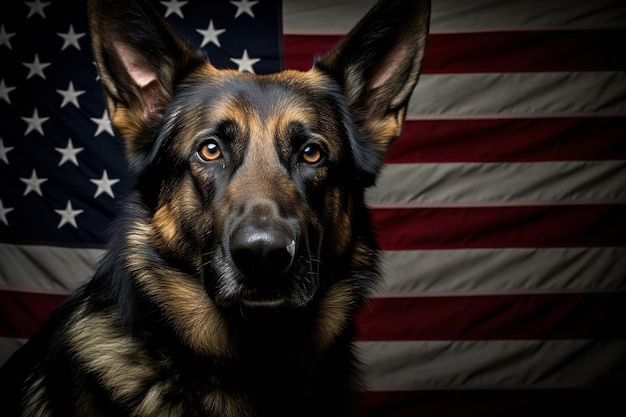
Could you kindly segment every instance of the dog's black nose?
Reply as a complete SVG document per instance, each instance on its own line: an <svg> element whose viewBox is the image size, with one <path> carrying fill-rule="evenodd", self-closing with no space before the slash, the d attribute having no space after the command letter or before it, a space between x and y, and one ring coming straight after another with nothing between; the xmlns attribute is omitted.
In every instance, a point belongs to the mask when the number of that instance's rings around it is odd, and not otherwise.
<svg viewBox="0 0 626 417"><path fill-rule="evenodd" d="M275 220L271 220L262 217L253 219L248 219L240 223L232 232L230 238L230 250L231 256L236 266L248 280L261 278L269 280L273 280L279 277L289 269L295 256L296 244L292 227L286 222Z"/></svg>

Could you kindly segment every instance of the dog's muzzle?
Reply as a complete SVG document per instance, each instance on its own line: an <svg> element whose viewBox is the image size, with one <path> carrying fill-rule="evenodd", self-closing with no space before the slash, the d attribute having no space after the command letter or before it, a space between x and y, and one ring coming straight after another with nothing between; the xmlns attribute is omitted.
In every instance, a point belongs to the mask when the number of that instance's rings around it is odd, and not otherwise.
<svg viewBox="0 0 626 417"><path fill-rule="evenodd" d="M211 265L216 269L212 274L217 279L213 287L208 288L217 303L225 307L271 308L276 307L298 308L303 307L312 300L319 287L319 271L314 267L319 265L318 257L310 251L310 233L305 225L301 224L298 217L280 209L277 202L267 199L256 199L231 208L230 216L226 223L219 253L223 256L222 260Z"/></svg>

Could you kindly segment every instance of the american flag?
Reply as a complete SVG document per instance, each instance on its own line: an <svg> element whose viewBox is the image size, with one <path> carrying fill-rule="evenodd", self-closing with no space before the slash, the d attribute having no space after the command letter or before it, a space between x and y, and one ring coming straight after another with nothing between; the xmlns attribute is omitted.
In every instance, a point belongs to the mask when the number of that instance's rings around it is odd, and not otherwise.
<svg viewBox="0 0 626 417"><path fill-rule="evenodd" d="M367 416L477 416L524 415L536 411L576 414L588 404L594 416L611 401L619 405L626 386L626 51L626 3L621 0L433 0L431 30L423 73L412 99L403 136L392 146L382 175L368 197L383 251L385 279L382 288L358 318L359 334L356 346L368 372ZM103 251L109 222L114 218L120 199L132 185L120 144L110 125L90 49L84 2L8 0L0 5L0 363L35 332L47 315L69 292L90 276ZM203 48L216 66L266 73L288 68L307 70L315 57L332 47L372 5L374 0L196 1L155 1L167 20L190 42Z"/></svg>

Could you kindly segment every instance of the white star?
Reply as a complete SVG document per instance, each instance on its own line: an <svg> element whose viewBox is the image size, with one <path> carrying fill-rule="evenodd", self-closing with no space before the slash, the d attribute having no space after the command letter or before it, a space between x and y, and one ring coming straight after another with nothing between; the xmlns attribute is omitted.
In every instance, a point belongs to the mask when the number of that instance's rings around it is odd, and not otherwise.
<svg viewBox="0 0 626 417"><path fill-rule="evenodd" d="M1 221L6 225L8 225L8 221L6 215L8 213L14 210L14 208L10 207L6 207L6 209L3 205L2 199L0 199L0 221Z"/></svg>
<svg viewBox="0 0 626 417"><path fill-rule="evenodd" d="M203 35L203 39L200 48L204 47L207 43L213 43L219 47L221 47L218 36L227 30L223 29L215 29L212 20L210 20L208 28L204 30L197 29L196 31Z"/></svg>
<svg viewBox="0 0 626 417"><path fill-rule="evenodd" d="M72 206L71 201L68 200L66 207L64 210L55 209L55 212L61 216L61 219L57 227L58 229L67 224L71 224L74 228L78 228L75 217L82 213L85 210L74 210Z"/></svg>
<svg viewBox="0 0 626 417"><path fill-rule="evenodd" d="M2 138L0 138L0 159L1 159L7 164L9 164L8 158L7 156L8 152L9 152L15 148L13 147L6 147L5 148L4 143Z"/></svg>
<svg viewBox="0 0 626 417"><path fill-rule="evenodd" d="M35 14L39 14L44 18L46 18L45 14L43 10L46 7L50 4L49 2L45 3L43 3L39 0L34 0L36 1L29 2L25 2L28 7L30 8L29 13L27 17L28 18Z"/></svg>
<svg viewBox="0 0 626 417"><path fill-rule="evenodd" d="M94 135L95 136L97 136L104 131L108 133L112 136L114 135L113 128L112 130L111 122L106 111L105 109L101 118L90 118L93 122L97 124L97 129Z"/></svg>
<svg viewBox="0 0 626 417"><path fill-rule="evenodd" d="M184 18L181 8L186 4L189 2L187 1L170 0L168 1L160 1L160 3L164 5L167 9L165 13L165 17L168 17L171 13L177 14L180 18Z"/></svg>
<svg viewBox="0 0 626 417"><path fill-rule="evenodd" d="M99 74L97 69L97 65L95 61L92 61L92 63L96 68L96 76L95 80L98 81L100 80Z"/></svg>
<svg viewBox="0 0 626 417"><path fill-rule="evenodd" d="M46 178L38 179L35 168L34 170L33 168L32 173L30 178L20 178L20 180L26 184L26 188L24 192L23 196L25 196L31 192L34 192L40 196L43 196L42 192L40 187L42 183L46 182L48 180Z"/></svg>
<svg viewBox="0 0 626 417"><path fill-rule="evenodd" d="M78 33L78 34L74 32L73 25L70 25L68 33L56 33L64 39L64 43L60 50L62 51L70 46L74 46L77 50L81 50L78 40L82 37L86 35L85 33Z"/></svg>
<svg viewBox="0 0 626 417"><path fill-rule="evenodd" d="M44 134L42 124L47 121L50 117L39 117L37 108L35 109L32 117L21 117L28 125L26 130L25 135L29 134L32 130L36 130L42 135Z"/></svg>
<svg viewBox="0 0 626 417"><path fill-rule="evenodd" d="M46 79L45 74L44 76L43 70L51 64L49 63L41 63L39 60L38 54L36 54L33 62L29 64L30 63L23 63L23 65L29 68L29 73L26 78L28 79L36 75L40 76L44 79Z"/></svg>
<svg viewBox="0 0 626 417"><path fill-rule="evenodd" d="M0 99L5 100L8 104L12 104L9 97L9 93L16 88L14 87L9 87L5 84L5 80L4 79L0 80Z"/></svg>
<svg viewBox="0 0 626 417"><path fill-rule="evenodd" d="M76 108L80 108L77 98L81 95L85 93L85 90L77 90L79 91L74 90L73 82L70 80L69 85L67 90L55 90L63 96L63 100L60 106L62 109L66 104L70 103L74 104Z"/></svg>
<svg viewBox="0 0 626 417"><path fill-rule="evenodd" d="M95 193L94 198L98 197L100 194L105 193L109 195L109 196L113 198L115 197L111 187L120 181L119 179L109 179L108 174L104 169L103 174L101 179L90 179L91 182L97 185L97 189Z"/></svg>
<svg viewBox="0 0 626 417"><path fill-rule="evenodd" d="M254 64L261 60L257 58L249 58L248 53L245 48L241 59L230 58L234 62L238 65L238 71L247 71L254 74L255 73L253 67Z"/></svg>
<svg viewBox="0 0 626 417"><path fill-rule="evenodd" d="M7 33L3 24L1 25L0 26L0 47L1 45L5 45L9 48L8 49L12 50L12 46L10 42L10 38L16 35L14 34L16 33Z"/></svg>
<svg viewBox="0 0 626 417"><path fill-rule="evenodd" d="M62 155L61 159L58 165L59 166L63 165L65 162L69 161L73 163L74 165L78 166L78 161L76 155L85 149L83 148L74 148L71 138L69 138L66 148L56 148L54 149Z"/></svg>
<svg viewBox="0 0 626 417"><path fill-rule="evenodd" d="M252 17L254 18L255 17L253 11L252 13L252 8L256 3L257 5L258 1L239 0L229 2L237 7L237 11L235 15L235 18L239 17L240 15L244 13L248 14Z"/></svg>

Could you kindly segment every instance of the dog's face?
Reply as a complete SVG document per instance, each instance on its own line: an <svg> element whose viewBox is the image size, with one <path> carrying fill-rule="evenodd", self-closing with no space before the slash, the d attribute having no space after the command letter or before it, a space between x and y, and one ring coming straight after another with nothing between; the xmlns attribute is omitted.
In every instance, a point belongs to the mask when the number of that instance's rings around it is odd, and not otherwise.
<svg viewBox="0 0 626 417"><path fill-rule="evenodd" d="M204 64L183 81L181 90L174 96L163 115L165 121L158 130L159 143L142 177L146 184L164 184L157 189L145 189L145 195L155 196L153 219L154 231L153 244L173 260L180 260L180 253L189 256L181 266L202 277L209 295L220 304L242 303L249 306L303 306L316 294L326 263L337 262L345 256L354 238L350 224L355 195L360 199L363 188L352 149L356 142L348 121L342 116L343 100L331 80L320 72L306 74L290 72L260 77L234 71L218 71ZM375 160L373 149L365 147L358 152L370 152Z"/></svg>
<svg viewBox="0 0 626 417"><path fill-rule="evenodd" d="M90 1L90 15L94 52L106 94L111 122L124 138L130 163L138 177L138 192L148 219L147 238L153 253L170 267L201 283L212 301L221 306L274 307L303 307L313 299L327 297L330 288L351 278L358 269L372 269L376 249L363 199L363 190L374 182L389 144L400 135L409 97L417 81L424 52L429 13L428 2L390 1L378 4L335 50L321 58L309 72L288 71L264 76L217 69L178 38L160 16L147 2Z"/></svg>

